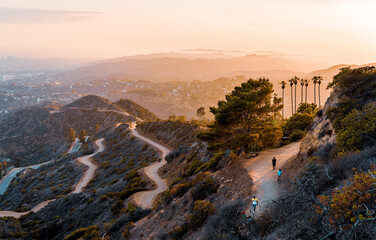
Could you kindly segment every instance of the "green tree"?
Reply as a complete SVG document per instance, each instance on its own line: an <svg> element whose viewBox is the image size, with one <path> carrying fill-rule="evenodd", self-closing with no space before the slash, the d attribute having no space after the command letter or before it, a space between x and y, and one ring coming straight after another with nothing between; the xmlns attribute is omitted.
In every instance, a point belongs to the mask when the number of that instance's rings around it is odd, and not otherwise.
<svg viewBox="0 0 376 240"><path fill-rule="evenodd" d="M243 147L247 153L252 145L258 145L259 137L262 133L266 124L273 122L273 116L282 109L282 98L272 97L273 92L273 86L268 79L261 78L257 80L251 79L236 87L230 94L225 96L226 101L218 101L218 107L210 107L210 111L214 114L215 118L214 124L210 126L210 131L198 134L199 138L210 142L210 147L214 148L229 147L234 148Z"/></svg>
<svg viewBox="0 0 376 240"><path fill-rule="evenodd" d="M85 130L81 130L81 131L78 137L80 141L80 142L85 143L85 139L86 141L85 137L87 136L87 134Z"/></svg>
<svg viewBox="0 0 376 240"><path fill-rule="evenodd" d="M311 104L304 103L300 104L298 109L296 113L291 116L282 128L283 130L283 135L286 136L291 136L291 134L295 132L295 134L300 134L302 133L298 132L294 130L298 130L304 131L312 122L314 118L315 114L317 110L317 105L315 104Z"/></svg>
<svg viewBox="0 0 376 240"><path fill-rule="evenodd" d="M75 141L76 135L75 130L73 128L69 128L68 131L68 137L70 142L71 142Z"/></svg>
<svg viewBox="0 0 376 240"><path fill-rule="evenodd" d="M338 133L338 139L337 137L338 144L338 148L339 152L354 151L362 149L367 146L375 145L376 141L376 103L370 103L361 110L357 110L355 109L342 120L342 129Z"/></svg>
<svg viewBox="0 0 376 240"><path fill-rule="evenodd" d="M202 118L206 113L205 112L205 108L203 107L201 107L197 109L197 117Z"/></svg>
<svg viewBox="0 0 376 240"><path fill-rule="evenodd" d="M318 109L317 110L317 105L313 103L310 104L306 103L301 103L298 108L297 112L300 113L305 113L313 115L316 114L316 113Z"/></svg>
<svg viewBox="0 0 376 240"><path fill-rule="evenodd" d="M261 143L263 148L267 148L276 146L276 145L281 138L282 138L283 134L281 126L278 124L267 124L264 128L264 129L261 135Z"/></svg>

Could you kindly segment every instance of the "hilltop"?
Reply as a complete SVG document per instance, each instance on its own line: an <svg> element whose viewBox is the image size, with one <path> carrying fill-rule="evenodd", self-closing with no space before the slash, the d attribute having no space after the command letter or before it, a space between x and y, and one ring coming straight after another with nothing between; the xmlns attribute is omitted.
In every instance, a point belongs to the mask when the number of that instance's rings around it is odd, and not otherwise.
<svg viewBox="0 0 376 240"><path fill-rule="evenodd" d="M153 121L158 120L158 117L153 113L147 109L136 103L128 99L121 99L118 101L114 103L122 109L123 109L127 112L141 119L149 121Z"/></svg>

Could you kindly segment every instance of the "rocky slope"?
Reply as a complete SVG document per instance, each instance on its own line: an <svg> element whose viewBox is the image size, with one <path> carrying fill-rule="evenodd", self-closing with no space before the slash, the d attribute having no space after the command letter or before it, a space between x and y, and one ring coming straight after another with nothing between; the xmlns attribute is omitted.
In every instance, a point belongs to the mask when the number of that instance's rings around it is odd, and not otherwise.
<svg viewBox="0 0 376 240"><path fill-rule="evenodd" d="M336 143L336 138L337 136L334 130L334 128L328 116L328 110L336 106L338 102L338 92L333 92L327 100L322 111L319 112L313 122L309 128L309 130L304 138L301 143L300 148L300 155L305 158L310 157L313 153L321 150L321 149L329 147L329 146L334 147Z"/></svg>

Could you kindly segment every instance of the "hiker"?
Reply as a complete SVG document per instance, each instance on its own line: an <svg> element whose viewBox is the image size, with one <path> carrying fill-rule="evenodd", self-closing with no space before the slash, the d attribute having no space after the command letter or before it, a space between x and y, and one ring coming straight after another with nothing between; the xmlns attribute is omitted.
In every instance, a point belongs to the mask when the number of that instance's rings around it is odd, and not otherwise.
<svg viewBox="0 0 376 240"><path fill-rule="evenodd" d="M258 205L258 199L254 196L253 195L252 201L253 209L253 213L255 213L256 206Z"/></svg>
<svg viewBox="0 0 376 240"><path fill-rule="evenodd" d="M280 182L281 182L282 171L280 168L279 171L277 173L278 177L277 181Z"/></svg>
<svg viewBox="0 0 376 240"><path fill-rule="evenodd" d="M273 170L275 170L276 164L276 159L277 158L273 157L272 162Z"/></svg>

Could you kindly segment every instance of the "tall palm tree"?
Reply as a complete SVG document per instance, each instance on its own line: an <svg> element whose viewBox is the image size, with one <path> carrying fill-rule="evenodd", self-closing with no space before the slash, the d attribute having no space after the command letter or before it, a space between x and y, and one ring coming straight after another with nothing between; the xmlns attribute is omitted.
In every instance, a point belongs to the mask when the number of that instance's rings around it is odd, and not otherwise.
<svg viewBox="0 0 376 240"><path fill-rule="evenodd" d="M281 84L282 90L282 106L283 104L282 113L282 119L284 119L284 91L286 84L286 83L287 82L283 81L279 84Z"/></svg>
<svg viewBox="0 0 376 240"><path fill-rule="evenodd" d="M295 86L295 113L296 111L297 104L296 97L296 86L299 81L299 78L295 76L293 79L293 82Z"/></svg>
<svg viewBox="0 0 376 240"><path fill-rule="evenodd" d="M290 79L289 81L291 89L291 105L292 115L294 114L294 110L293 95L293 91L292 87L294 83L294 79Z"/></svg>
<svg viewBox="0 0 376 240"><path fill-rule="evenodd" d="M309 84L309 80L307 79L305 79L305 85L306 91L305 95L306 93L305 99L305 103L307 103L307 92L308 94L307 89Z"/></svg>
<svg viewBox="0 0 376 240"><path fill-rule="evenodd" d="M301 103L303 103L303 94L304 96L303 91L305 80L304 79L300 79L301 91Z"/></svg>
<svg viewBox="0 0 376 240"><path fill-rule="evenodd" d="M316 105L316 85L318 81L318 76L314 76L312 79L314 86L314 102Z"/></svg>
<svg viewBox="0 0 376 240"><path fill-rule="evenodd" d="M322 76L318 76L317 80L318 88L318 96L319 104L318 108L320 109L321 104L320 97L320 85L323 79Z"/></svg>

